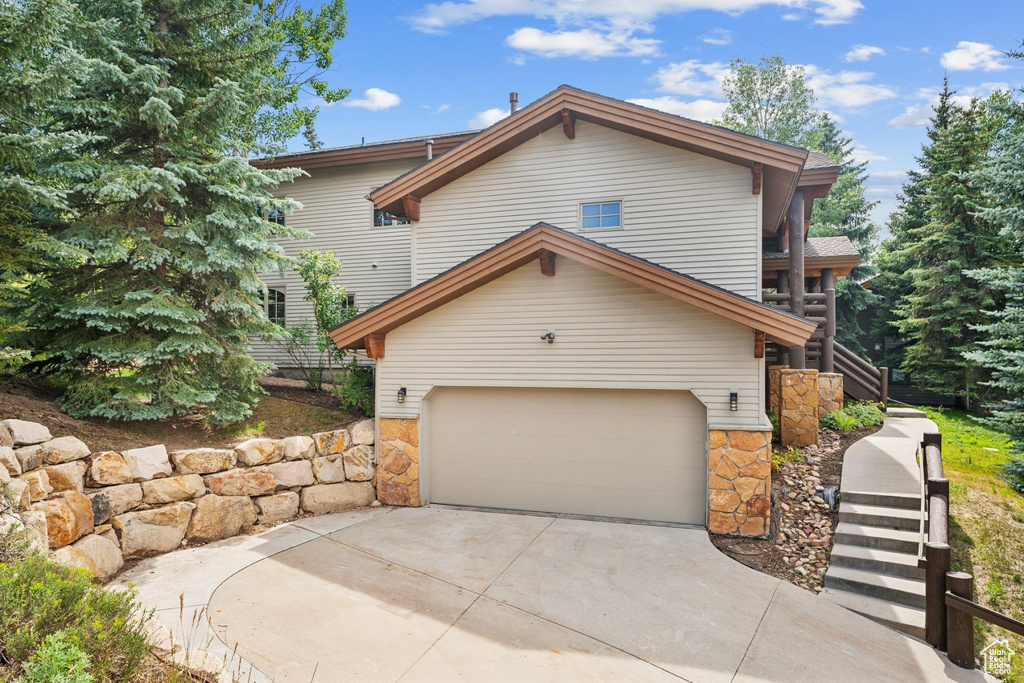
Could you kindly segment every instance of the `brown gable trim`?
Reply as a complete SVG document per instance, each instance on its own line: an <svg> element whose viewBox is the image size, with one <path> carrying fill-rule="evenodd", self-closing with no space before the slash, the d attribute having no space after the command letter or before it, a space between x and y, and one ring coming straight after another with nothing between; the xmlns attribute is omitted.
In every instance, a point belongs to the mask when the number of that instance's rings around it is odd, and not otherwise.
<svg viewBox="0 0 1024 683"><path fill-rule="evenodd" d="M441 158L436 158L374 191L368 196L377 206L391 213L400 212L401 197L412 193L422 198L548 129L564 123L563 110L570 110L577 120L583 120L680 148L750 167L757 162L778 172L765 175L765 182L779 184L779 192L791 194L807 157L807 151L772 142L568 87L563 86L548 95L478 134Z"/></svg>
<svg viewBox="0 0 1024 683"><path fill-rule="evenodd" d="M821 269L833 269L835 276L849 275L853 268L859 264L860 255L851 256L833 256L805 257L804 264L806 275L820 275ZM788 271L789 261L788 257L782 258L762 259L763 280L775 280L777 271Z"/></svg>
<svg viewBox="0 0 1024 683"><path fill-rule="evenodd" d="M502 243L376 307L361 314L328 334L340 349L363 348L365 338L382 335L414 319L510 272L538 258L543 250L573 260L763 332L771 339L787 346L802 346L816 329L815 324L744 297L543 223L539 223Z"/></svg>

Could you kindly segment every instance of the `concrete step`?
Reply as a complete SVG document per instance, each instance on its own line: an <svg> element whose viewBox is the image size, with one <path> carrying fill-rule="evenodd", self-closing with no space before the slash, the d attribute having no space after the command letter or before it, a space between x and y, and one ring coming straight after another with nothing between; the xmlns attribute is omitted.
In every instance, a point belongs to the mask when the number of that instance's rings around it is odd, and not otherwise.
<svg viewBox="0 0 1024 683"><path fill-rule="evenodd" d="M893 529L900 529L910 531L920 531L920 510L915 510L844 502L840 507L839 518L840 522L844 522Z"/></svg>
<svg viewBox="0 0 1024 683"><path fill-rule="evenodd" d="M917 555L919 548L920 532L895 529L889 529L840 521L836 528L835 537L835 544L846 544Z"/></svg>
<svg viewBox="0 0 1024 683"><path fill-rule="evenodd" d="M843 590L825 589L820 595L847 609L864 616L886 626L923 640L925 636L925 611L921 609L892 603L887 601Z"/></svg>
<svg viewBox="0 0 1024 683"><path fill-rule="evenodd" d="M849 503L883 507L896 508L920 511L921 507L921 496L914 494L889 494L864 492L842 491L841 496L841 504Z"/></svg>
<svg viewBox="0 0 1024 683"><path fill-rule="evenodd" d="M838 543L833 548L831 554L831 565L846 567L906 578L923 580L926 572L918 567L916 553L895 552L881 549Z"/></svg>
<svg viewBox="0 0 1024 683"><path fill-rule="evenodd" d="M923 609L925 605L925 585L924 581L876 573L869 571L833 565L827 571L824 582L826 588L842 590L916 608Z"/></svg>

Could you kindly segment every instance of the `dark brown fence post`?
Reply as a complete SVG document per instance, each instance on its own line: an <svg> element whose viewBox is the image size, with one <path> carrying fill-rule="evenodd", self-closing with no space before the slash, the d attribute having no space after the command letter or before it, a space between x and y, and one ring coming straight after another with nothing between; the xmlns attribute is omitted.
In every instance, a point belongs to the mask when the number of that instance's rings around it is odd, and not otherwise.
<svg viewBox="0 0 1024 683"><path fill-rule="evenodd" d="M885 409L888 405L888 392L889 368L885 367L880 367L880 399Z"/></svg>
<svg viewBox="0 0 1024 683"><path fill-rule="evenodd" d="M929 542L925 544L924 552L927 563L925 580L926 586L926 609L925 620L926 642L940 650L946 650L947 644L947 609L945 604L946 582L946 576L950 568L951 550L949 544Z"/></svg>
<svg viewBox="0 0 1024 683"><path fill-rule="evenodd" d="M947 609L947 622L948 656L951 662L963 668L970 669L975 669L974 619L972 615L954 607ZM951 572L946 575L946 587L954 595L973 601L973 575L961 572Z"/></svg>

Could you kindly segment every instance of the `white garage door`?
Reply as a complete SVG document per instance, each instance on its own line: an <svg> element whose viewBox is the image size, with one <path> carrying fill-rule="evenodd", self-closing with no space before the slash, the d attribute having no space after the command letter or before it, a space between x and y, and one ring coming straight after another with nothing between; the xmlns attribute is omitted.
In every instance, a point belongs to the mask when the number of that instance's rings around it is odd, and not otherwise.
<svg viewBox="0 0 1024 683"><path fill-rule="evenodd" d="M705 522L707 420L704 406L689 392L445 387L435 392L428 401L429 464L430 502L438 503L700 524Z"/></svg>

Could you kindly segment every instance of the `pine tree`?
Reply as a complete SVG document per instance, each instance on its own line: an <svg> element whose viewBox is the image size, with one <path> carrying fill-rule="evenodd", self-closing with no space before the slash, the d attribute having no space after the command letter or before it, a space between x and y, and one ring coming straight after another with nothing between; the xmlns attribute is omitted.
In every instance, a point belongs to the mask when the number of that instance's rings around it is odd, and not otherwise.
<svg viewBox="0 0 1024 683"><path fill-rule="evenodd" d="M859 284L876 273L871 264L879 229L870 219L869 213L876 203L868 200L865 194L866 162L856 162L853 158L854 141L842 131L831 117L824 113L819 123L820 149L830 155L840 167L838 179L825 197L815 201L811 217L810 236L814 237L842 235L848 237L861 253L860 262L847 277L838 278L836 285L837 341L857 353L866 355L858 337L863 334L856 315L871 304L875 296Z"/></svg>
<svg viewBox="0 0 1024 683"><path fill-rule="evenodd" d="M39 354L33 369L59 375L68 383L61 405L72 415L135 419L162 418L204 408L207 420L220 424L246 418L261 391L256 380L269 369L249 356L249 338L281 334L262 312L264 286L258 276L291 264L274 239L302 236L298 231L266 221L261 214L269 210L293 211L298 203L273 197L269 191L300 174L296 169L260 170L247 163L246 155L275 151L291 119L271 118L254 130L251 112L282 107L295 100L281 69L282 31L276 23L259 19L252 3L235 0L83 0L78 4L85 20L73 42L98 65L74 93L51 106L52 128L60 133L85 135L81 165L58 169L71 210L41 221L58 245L50 250L73 254L73 262L50 268L29 290L33 301L24 314L29 329L19 340Z"/></svg>
<svg viewBox="0 0 1024 683"><path fill-rule="evenodd" d="M1024 491L1024 375L1024 269L1020 265L1024 260L1024 103L1006 98L992 103L1006 122L996 138L993 155L975 175L975 180L985 192L985 208L979 211L979 217L1000 228L1003 236L1010 241L1017 257L1017 263L1013 266L972 271L970 275L988 287L993 288L1005 296L1005 306L991 312L988 322L978 329L982 335L981 349L967 352L966 357L992 371L992 385L1006 397L991 405L993 421L1009 433L1018 457L1016 466L1018 490ZM1019 59L1024 59L1024 52L1009 53Z"/></svg>
<svg viewBox="0 0 1024 683"><path fill-rule="evenodd" d="M41 248L48 238L35 219L36 214L67 210L64 191L49 172L57 164L74 164L84 137L74 132L53 131L49 127L47 103L66 97L90 70L90 63L68 41L69 28L80 20L73 5L66 0L31 1L0 0L0 300L13 310L26 304L26 285L41 269L45 262ZM9 314L0 317L0 347L4 346L5 336L24 327Z"/></svg>
<svg viewBox="0 0 1024 683"><path fill-rule="evenodd" d="M981 336L978 326L985 322L984 310L991 310L1001 303L999 293L992 287L980 286L965 271L1009 265L1014 260L1007 241L991 221L977 215L982 195L973 173L986 161L995 135L1001 124L1001 118L989 103L974 99L966 108L951 103L947 93L941 114L949 113L948 127L935 132L934 141L928 152L929 173L924 179L927 224L908 230L908 244L903 255L910 267L911 288L896 311L898 318L897 326L907 341L903 369L913 374L918 382L936 391L954 396L969 405L988 375L978 363L964 357L965 352L974 350Z"/></svg>

